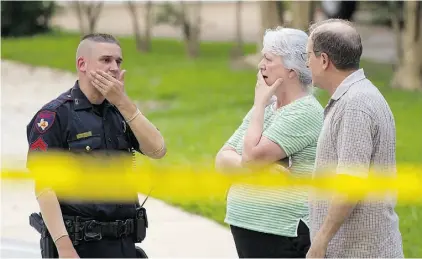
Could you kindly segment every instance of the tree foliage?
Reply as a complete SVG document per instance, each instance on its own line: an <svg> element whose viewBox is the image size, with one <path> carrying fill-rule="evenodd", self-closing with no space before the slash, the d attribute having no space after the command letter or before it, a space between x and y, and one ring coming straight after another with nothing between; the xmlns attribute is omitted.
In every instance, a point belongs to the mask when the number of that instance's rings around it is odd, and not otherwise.
<svg viewBox="0 0 422 259"><path fill-rule="evenodd" d="M29 36L50 31L51 30L50 21L57 7L54 1L2 1L1 6L1 37L10 37Z"/></svg>

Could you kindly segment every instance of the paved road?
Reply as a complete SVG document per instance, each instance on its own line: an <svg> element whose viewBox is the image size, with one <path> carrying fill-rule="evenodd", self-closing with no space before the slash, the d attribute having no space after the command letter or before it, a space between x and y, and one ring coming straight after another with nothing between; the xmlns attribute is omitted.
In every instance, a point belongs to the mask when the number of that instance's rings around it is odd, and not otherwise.
<svg viewBox="0 0 422 259"><path fill-rule="evenodd" d="M201 13L202 24L201 39L207 41L230 41L235 40L236 28L235 13L236 11L234 2L224 2L210 2L204 3ZM357 28L361 34L364 48L363 55L366 58L382 62L394 62L396 58L396 49L395 38L393 32L387 28L378 26L358 25ZM132 22L126 5L112 2L106 2L98 20L97 31L112 33L116 35L133 35ZM257 2L251 1L244 1L242 5L242 36L246 42L256 42L257 37L261 37L259 34L260 18L261 19ZM55 16L53 23L55 25L68 30L79 31L79 25L78 20L74 12L69 8L64 8L62 12ZM152 34L153 37L175 38L180 40L181 36L180 29L167 25L157 25L153 27ZM144 25L142 15L144 11L143 4L138 2L139 22L142 29ZM324 19L324 16L318 11L315 16L317 20ZM155 13L161 7L157 6L153 9ZM362 12L363 17L367 15Z"/></svg>
<svg viewBox="0 0 422 259"><path fill-rule="evenodd" d="M25 165L27 148L25 127L32 115L46 102L73 85L75 79L75 75L45 68L33 68L29 66L2 60L1 67L1 152L2 166L17 166L21 167ZM198 216L189 214L179 209L170 206L158 200L150 198L145 205L147 209L149 218L149 227L146 239L141 245L151 257L236 257L236 251L229 230L218 224ZM31 213L39 210L34 195L32 183L20 183L1 181L1 247L2 257L36 257L40 255L33 252L38 248L39 238L38 233L29 226L28 218ZM10 163L9 159L13 159L14 163ZM145 198L141 194L139 199Z"/></svg>
<svg viewBox="0 0 422 259"><path fill-rule="evenodd" d="M34 243L21 241L22 240L17 240L5 238L2 237L0 241L1 243L0 257L3 258L41 258L41 256L38 245Z"/></svg>

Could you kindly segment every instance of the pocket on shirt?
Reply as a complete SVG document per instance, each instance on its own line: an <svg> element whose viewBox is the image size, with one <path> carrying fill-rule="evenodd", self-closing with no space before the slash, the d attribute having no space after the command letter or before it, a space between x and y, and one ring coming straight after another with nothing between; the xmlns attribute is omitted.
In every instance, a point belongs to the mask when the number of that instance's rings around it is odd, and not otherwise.
<svg viewBox="0 0 422 259"><path fill-rule="evenodd" d="M130 151L131 147L132 148L129 141L127 139L126 135L117 135L117 149L120 150L125 150Z"/></svg>
<svg viewBox="0 0 422 259"><path fill-rule="evenodd" d="M69 149L71 152L80 153L89 153L93 151L101 149L102 141L102 139L100 135L95 135L81 139L72 140L68 141L68 145Z"/></svg>

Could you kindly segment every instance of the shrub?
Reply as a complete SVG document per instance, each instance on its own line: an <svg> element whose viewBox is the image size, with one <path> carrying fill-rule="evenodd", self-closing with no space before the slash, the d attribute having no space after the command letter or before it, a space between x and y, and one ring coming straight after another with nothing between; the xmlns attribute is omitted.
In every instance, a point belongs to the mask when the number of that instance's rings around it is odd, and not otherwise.
<svg viewBox="0 0 422 259"><path fill-rule="evenodd" d="M29 36L50 31L51 30L50 23L51 18L56 8L56 3L53 1L2 1L1 6L1 37L10 37Z"/></svg>

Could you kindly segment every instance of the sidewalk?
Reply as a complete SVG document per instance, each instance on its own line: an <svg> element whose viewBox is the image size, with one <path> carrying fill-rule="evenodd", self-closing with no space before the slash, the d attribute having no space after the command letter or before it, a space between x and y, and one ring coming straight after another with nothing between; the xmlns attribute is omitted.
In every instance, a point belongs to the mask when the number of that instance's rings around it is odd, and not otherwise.
<svg viewBox="0 0 422 259"><path fill-rule="evenodd" d="M7 158L13 158L19 166L24 166L27 147L25 127L35 112L45 103L72 86L76 78L74 75L45 68L37 68L2 60L1 66L1 158L2 166L7 166ZM150 257L170 257L174 258L183 257L187 258L200 257L237 257L236 252L229 229L199 216L189 214L150 197L145 205L147 209L149 220L149 226L146 239L141 245ZM28 219L30 213L39 211L37 203L30 183L14 183L2 181L1 186L1 257L33 257L39 246L39 234L29 226ZM142 201L144 196L139 196Z"/></svg>

